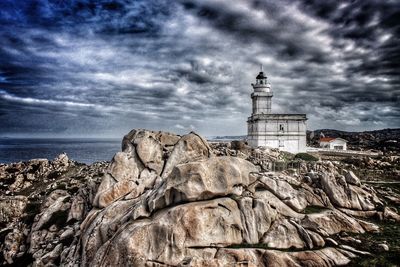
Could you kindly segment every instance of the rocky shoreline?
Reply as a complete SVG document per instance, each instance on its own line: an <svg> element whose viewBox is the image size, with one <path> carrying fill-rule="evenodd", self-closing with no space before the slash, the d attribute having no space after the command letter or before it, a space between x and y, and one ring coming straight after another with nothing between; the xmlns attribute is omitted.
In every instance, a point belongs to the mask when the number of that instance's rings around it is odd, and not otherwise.
<svg viewBox="0 0 400 267"><path fill-rule="evenodd" d="M7 266L340 266L359 263L364 259L373 260L381 254L396 258L400 250L398 244L375 238L385 232L388 225L395 235L399 233L400 217L397 212L400 201L400 190L380 188L363 183L352 170L355 162L301 161L298 168L275 172L269 170L270 163L286 159L287 155L275 150L250 148L242 142L220 143L209 143L195 133L179 136L171 133L142 130L133 130L122 140L122 151L117 153L111 161L85 165L70 160L64 153L52 161L40 160L0 165L0 264Z"/></svg>

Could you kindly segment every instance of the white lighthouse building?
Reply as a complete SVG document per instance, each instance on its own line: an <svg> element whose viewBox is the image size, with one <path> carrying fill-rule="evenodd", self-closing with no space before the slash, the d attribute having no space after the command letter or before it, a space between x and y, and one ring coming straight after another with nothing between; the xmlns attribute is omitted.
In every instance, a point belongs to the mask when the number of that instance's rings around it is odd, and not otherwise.
<svg viewBox="0 0 400 267"><path fill-rule="evenodd" d="M251 95L252 101L252 115L247 119L248 129L248 135L247 140L249 144L254 147L262 146L266 147L277 148L281 150L293 153L306 152L306 114L275 114L271 113L271 102L273 93L261 66L261 70L256 79L256 83L252 85L254 91Z"/></svg>

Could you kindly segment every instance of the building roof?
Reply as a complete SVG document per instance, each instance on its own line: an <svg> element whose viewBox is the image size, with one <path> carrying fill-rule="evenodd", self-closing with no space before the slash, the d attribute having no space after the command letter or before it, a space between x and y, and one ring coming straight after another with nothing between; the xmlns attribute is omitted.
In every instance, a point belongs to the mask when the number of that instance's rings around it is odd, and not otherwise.
<svg viewBox="0 0 400 267"><path fill-rule="evenodd" d="M319 141L322 142L329 142L334 140L337 138L326 137L322 137L322 139L321 137Z"/></svg>
<svg viewBox="0 0 400 267"><path fill-rule="evenodd" d="M327 137L323 137L318 141L323 142L331 142L335 140L340 140L346 142L347 142L347 140L340 138Z"/></svg>
<svg viewBox="0 0 400 267"><path fill-rule="evenodd" d="M263 79L267 78L267 75L266 77L262 71L257 75L256 79Z"/></svg>

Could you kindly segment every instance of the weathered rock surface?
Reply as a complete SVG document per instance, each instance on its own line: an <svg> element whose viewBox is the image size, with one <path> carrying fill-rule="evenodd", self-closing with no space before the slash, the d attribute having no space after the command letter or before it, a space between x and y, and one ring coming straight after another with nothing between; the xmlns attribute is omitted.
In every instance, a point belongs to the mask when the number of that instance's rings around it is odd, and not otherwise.
<svg viewBox="0 0 400 267"><path fill-rule="evenodd" d="M162 173L162 177L167 177L176 165L183 163L191 162L193 161L200 160L211 157L212 155L211 149L208 144L203 138L198 135L194 133L190 133L190 134L183 136L175 145L165 164L164 169Z"/></svg>
<svg viewBox="0 0 400 267"><path fill-rule="evenodd" d="M239 158L227 157L219 157L200 161L177 165L166 179L161 187L157 190L155 194L150 197L148 201L149 208L151 212L168 206L185 202L190 202L204 200L232 194L241 195L244 189L251 183L255 181L255 177L251 177L250 173L257 171L257 168L249 162Z"/></svg>
<svg viewBox="0 0 400 267"><path fill-rule="evenodd" d="M328 196L332 203L333 204L339 207L351 209L356 210L374 210L378 205L382 205L381 201L377 198L373 192L369 192L361 187L347 183L345 178L342 176L336 176L336 177L331 174L326 174L321 176L320 182L322 188Z"/></svg>
<svg viewBox="0 0 400 267"><path fill-rule="evenodd" d="M42 160L33 160L5 165L0 164L0 251L0 265L19 266L56 266L69 261L73 262L74 256L67 257L69 252L73 251L79 239L80 232L79 227L83 219L91 208L94 196L104 169L109 164L103 163L96 163L91 166L80 164L69 160L65 154L61 154L54 161ZM6 184L15 185L7 188Z"/></svg>
<svg viewBox="0 0 400 267"><path fill-rule="evenodd" d="M2 196L0 199L0 224L3 224L11 222L14 218L18 218L22 216L28 202L28 201L27 197L23 196Z"/></svg>
<svg viewBox="0 0 400 267"><path fill-rule="evenodd" d="M339 236L348 233L360 234L379 231L379 226L358 218L379 217L383 220L399 221L400 217L395 210L387 207L374 190L361 184L359 179L351 172L341 171L330 161L301 166L299 173L283 172L266 172L270 163L281 157L277 151L253 149L242 142L210 146L204 139L194 133L180 136L169 133L150 131L140 129L131 131L122 141L122 151L117 153L109 164L80 165L69 160L66 155L59 156L55 161L39 160L0 166L0 181L3 186L0 197L0 224L4 226L0 233L1 263L6 265L57 266L297 266L337 266L346 265L355 258L369 256L366 252L350 245L358 240ZM382 250L386 250L385 246L377 246ZM6 194L7 189L13 193Z"/></svg>
<svg viewBox="0 0 400 267"><path fill-rule="evenodd" d="M352 184L358 186L362 185L361 184L360 180L359 179L352 171L349 171L345 173L345 177L346 181L348 184Z"/></svg>

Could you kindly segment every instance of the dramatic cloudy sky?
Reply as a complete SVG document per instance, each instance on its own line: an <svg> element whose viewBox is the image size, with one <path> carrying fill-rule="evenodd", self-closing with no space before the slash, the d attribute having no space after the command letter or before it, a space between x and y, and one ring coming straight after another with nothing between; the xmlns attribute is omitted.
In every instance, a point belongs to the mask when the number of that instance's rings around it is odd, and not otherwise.
<svg viewBox="0 0 400 267"><path fill-rule="evenodd" d="M251 111L250 87L262 63L274 91L273 108L275 112L307 113L309 129L330 128L349 130L375 129L400 126L400 2L396 0L362 0L356 1L320 0L180 0L0 0L0 136L108 136L119 137L133 128L146 128L167 130L181 133L194 130L204 135L233 135L246 133L246 120Z"/></svg>

